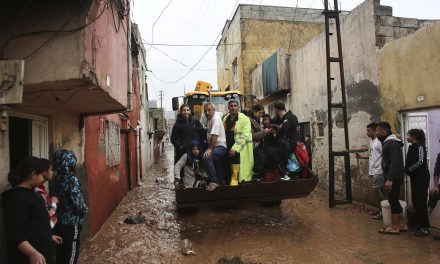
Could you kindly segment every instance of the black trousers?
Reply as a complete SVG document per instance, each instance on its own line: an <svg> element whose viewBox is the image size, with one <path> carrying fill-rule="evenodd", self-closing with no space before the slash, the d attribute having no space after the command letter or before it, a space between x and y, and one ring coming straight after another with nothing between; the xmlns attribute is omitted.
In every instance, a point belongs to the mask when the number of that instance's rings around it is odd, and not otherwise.
<svg viewBox="0 0 440 264"><path fill-rule="evenodd" d="M414 208L416 212L416 217L417 223L420 227L425 228L429 228L429 220L427 204L428 193L429 183L430 178L428 173L424 175L415 175L410 177L411 181L411 189L412 201Z"/></svg>
<svg viewBox="0 0 440 264"><path fill-rule="evenodd" d="M254 166L253 170L256 175L257 178L262 178L264 173L264 160L265 156L263 150L259 148L255 148L253 151L254 159Z"/></svg>
<svg viewBox="0 0 440 264"><path fill-rule="evenodd" d="M399 201L400 195L400 189L403 179L395 179L397 180L392 180L392 189L388 194L388 201L390 205L391 213L394 214L398 214L402 213L402 208Z"/></svg>
<svg viewBox="0 0 440 264"><path fill-rule="evenodd" d="M57 223L54 229L55 234L62 237L63 241L61 245L57 245L56 254L56 264L73 264L77 263L78 255L79 257L80 239L80 234L82 227L81 225L64 225Z"/></svg>
<svg viewBox="0 0 440 264"><path fill-rule="evenodd" d="M283 174L286 172L287 161L289 156L288 149L281 145L274 145L276 146L271 146L265 147L264 152L264 169L266 170L270 170L276 167L277 167L282 170Z"/></svg>

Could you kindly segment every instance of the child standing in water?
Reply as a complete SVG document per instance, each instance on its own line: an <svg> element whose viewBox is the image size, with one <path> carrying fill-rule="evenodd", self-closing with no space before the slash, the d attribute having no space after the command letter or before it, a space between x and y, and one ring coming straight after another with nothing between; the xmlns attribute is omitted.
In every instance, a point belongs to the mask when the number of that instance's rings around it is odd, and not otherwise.
<svg viewBox="0 0 440 264"><path fill-rule="evenodd" d="M56 171L54 182L54 194L59 200L57 215L58 220L54 229L56 234L63 238L63 243L57 247L56 254L56 260L58 264L71 263L76 263L79 254L80 234L82 227L82 222L84 217L88 211L88 207L85 203L80 182L74 173L77 163L76 155L71 151L63 149L58 149L53 155L53 164Z"/></svg>
<svg viewBox="0 0 440 264"><path fill-rule="evenodd" d="M44 167L39 159L35 157L28 157L19 164L17 170L9 173L8 178L13 188L6 191L2 194L5 217L5 227L7 233L8 243L9 262L14 264L27 263L36 263L40 264L53 263L53 249L52 242L61 243L61 237L53 236L49 221L49 216L43 199L34 190L44 182Z"/></svg>

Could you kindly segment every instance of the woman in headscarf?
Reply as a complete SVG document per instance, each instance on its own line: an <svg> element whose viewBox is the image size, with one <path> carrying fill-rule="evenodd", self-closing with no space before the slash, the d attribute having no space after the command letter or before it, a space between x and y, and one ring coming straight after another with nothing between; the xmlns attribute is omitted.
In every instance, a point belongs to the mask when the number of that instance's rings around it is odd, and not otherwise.
<svg viewBox="0 0 440 264"><path fill-rule="evenodd" d="M57 247L56 254L56 259L57 263L76 263L79 253L80 234L82 227L82 222L84 217L88 211L88 208L83 197L81 185L74 172L77 164L77 160L75 154L71 151L63 149L58 149L53 155L53 165L56 172L54 180L54 194L59 200L57 215L58 220L55 226L55 233L63 238L63 243Z"/></svg>
<svg viewBox="0 0 440 264"><path fill-rule="evenodd" d="M186 154L183 155L175 165L174 170L175 184L176 188L181 188L182 186L185 188L202 187L206 186L207 175L203 168L202 163L202 159L204 151L202 149L199 141L194 140L190 143L190 147ZM184 175L182 180L180 173L183 168L184 170Z"/></svg>

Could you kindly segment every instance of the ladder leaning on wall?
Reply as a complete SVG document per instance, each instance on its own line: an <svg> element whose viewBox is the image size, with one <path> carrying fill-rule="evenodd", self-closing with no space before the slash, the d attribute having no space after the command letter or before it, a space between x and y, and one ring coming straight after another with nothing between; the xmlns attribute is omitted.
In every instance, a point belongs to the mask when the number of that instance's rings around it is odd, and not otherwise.
<svg viewBox="0 0 440 264"><path fill-rule="evenodd" d="M328 118L328 137L329 159L329 207L332 208L337 204L352 203L352 197L351 175L350 166L350 159L349 140L347 118L347 110L343 60L342 52L340 24L339 15L341 11L338 8L338 1L334 0L334 4L333 9L329 8L329 0L324 0L324 9L323 13L325 17L326 47L327 88ZM343 119L344 138L345 144L345 150L335 151L333 148L333 108L342 111ZM345 187L345 199L341 200L335 200L335 159L338 157L343 157L344 161ZM337 63L339 67L342 101L343 102L333 103L332 83L335 79L331 74L331 63ZM334 35L330 30L330 20L334 18L336 32L338 55L338 57L332 57L331 54L330 38Z"/></svg>

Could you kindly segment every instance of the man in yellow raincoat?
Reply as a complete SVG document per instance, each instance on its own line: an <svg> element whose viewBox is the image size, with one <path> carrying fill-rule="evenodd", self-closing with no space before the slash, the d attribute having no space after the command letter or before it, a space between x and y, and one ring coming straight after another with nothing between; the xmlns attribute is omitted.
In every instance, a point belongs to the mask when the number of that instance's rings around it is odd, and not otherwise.
<svg viewBox="0 0 440 264"><path fill-rule="evenodd" d="M230 186L236 186L240 182L252 180L252 172L254 163L253 154L253 147L251 123L248 117L242 113L239 112L239 103L235 100L230 100L228 103L228 108L229 112L223 119L226 135L227 148L229 152L229 159L231 167L231 174Z"/></svg>

